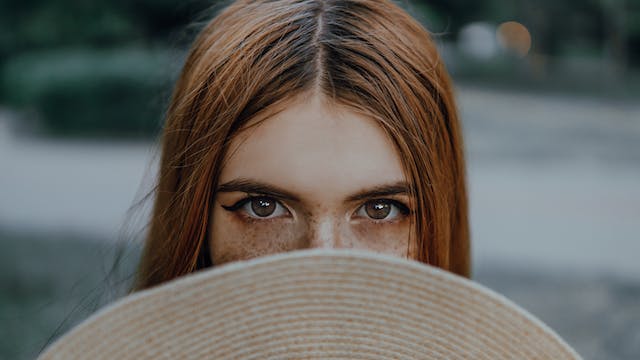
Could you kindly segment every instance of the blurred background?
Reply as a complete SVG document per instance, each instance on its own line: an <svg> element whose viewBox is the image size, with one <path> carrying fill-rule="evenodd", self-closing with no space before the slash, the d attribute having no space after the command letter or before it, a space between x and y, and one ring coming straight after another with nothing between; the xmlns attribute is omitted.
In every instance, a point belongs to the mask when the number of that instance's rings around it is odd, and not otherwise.
<svg viewBox="0 0 640 360"><path fill-rule="evenodd" d="M640 71L640 0L416 0L398 2L432 31L455 82L466 139L472 227L474 279L508 297L546 322L586 359L640 359ZM144 197L151 187L158 157L157 136L162 125L162 114L187 48L202 23L223 6L215 1L137 0L87 1L65 0L0 0L0 359L31 359L50 341L100 307L121 295L135 266L151 200Z"/></svg>

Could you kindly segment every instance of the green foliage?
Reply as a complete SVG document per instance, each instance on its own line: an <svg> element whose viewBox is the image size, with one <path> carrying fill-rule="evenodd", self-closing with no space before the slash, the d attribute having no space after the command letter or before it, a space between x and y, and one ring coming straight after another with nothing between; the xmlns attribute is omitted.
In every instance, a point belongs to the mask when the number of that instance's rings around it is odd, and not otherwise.
<svg viewBox="0 0 640 360"><path fill-rule="evenodd" d="M71 46L90 43L96 45L100 44L108 45L139 38L142 31L136 24L136 19L127 13L122 1L108 2L92 2L65 0L5 0L0 5L0 58L19 52L26 51L37 48L48 48L56 46Z"/></svg>
<svg viewBox="0 0 640 360"><path fill-rule="evenodd" d="M164 42L175 32L180 32L188 24L195 20L209 7L214 7L221 1L211 0L188 0L184 1L166 0L121 0L99 1L55 0L2 0L0 4L0 62L13 54L47 48L80 46L89 44L103 47L135 42L155 43Z"/></svg>
<svg viewBox="0 0 640 360"><path fill-rule="evenodd" d="M184 48L190 43L189 24L214 11L229 0L118 0L98 2L70 0L2 0L0 4L0 104L27 109L36 110L43 130L53 134L80 135L149 136L157 130L173 76L178 72L166 51L142 50L160 44L164 47Z"/></svg>
<svg viewBox="0 0 640 360"><path fill-rule="evenodd" d="M36 110L45 132L59 135L132 136L151 136L159 129L162 118L163 104L177 70L177 64L172 64L171 56L167 51L132 49L98 50L78 49L31 53L14 58L6 64L2 73L4 98L9 105Z"/></svg>

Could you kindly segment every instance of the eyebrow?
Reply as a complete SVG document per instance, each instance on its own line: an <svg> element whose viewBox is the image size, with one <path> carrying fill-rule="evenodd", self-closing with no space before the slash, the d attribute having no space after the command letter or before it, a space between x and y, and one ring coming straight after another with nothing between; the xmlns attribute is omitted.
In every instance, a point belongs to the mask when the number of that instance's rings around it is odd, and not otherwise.
<svg viewBox="0 0 640 360"><path fill-rule="evenodd" d="M255 193L263 195L296 202L301 202L300 197L295 194L274 185L251 179L239 178L225 183L219 186L216 192L236 192ZM361 190L354 194L349 196L345 201L352 202L367 199L395 195L406 194L410 194L410 185L405 181L399 181L394 183L377 185L371 188Z"/></svg>
<svg viewBox="0 0 640 360"><path fill-rule="evenodd" d="M347 200L349 202L367 199L387 196L394 195L405 194L409 194L410 190L409 184L404 181L400 181L395 183L379 185L369 189L365 189L358 192L348 197Z"/></svg>
<svg viewBox="0 0 640 360"><path fill-rule="evenodd" d="M239 179L234 179L219 186L216 192L235 192L256 193L269 196L276 197L280 199L295 201L300 203L300 199L298 196L276 186L250 179L241 178Z"/></svg>

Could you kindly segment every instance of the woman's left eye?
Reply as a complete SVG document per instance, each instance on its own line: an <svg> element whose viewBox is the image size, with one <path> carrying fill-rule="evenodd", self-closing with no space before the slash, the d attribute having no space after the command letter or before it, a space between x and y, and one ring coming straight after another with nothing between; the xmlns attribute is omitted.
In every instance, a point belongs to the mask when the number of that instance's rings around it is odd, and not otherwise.
<svg viewBox="0 0 640 360"><path fill-rule="evenodd" d="M357 210L356 214L357 216L371 219L375 221L387 220L391 221L401 216L405 216L409 213L409 209L404 205L397 201L388 199L378 199L369 201L364 204Z"/></svg>

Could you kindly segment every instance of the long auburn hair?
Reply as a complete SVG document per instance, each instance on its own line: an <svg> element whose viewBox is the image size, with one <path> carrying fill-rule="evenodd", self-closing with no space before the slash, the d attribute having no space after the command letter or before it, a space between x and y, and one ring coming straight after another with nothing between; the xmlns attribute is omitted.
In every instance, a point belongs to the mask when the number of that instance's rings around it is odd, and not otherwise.
<svg viewBox="0 0 640 360"><path fill-rule="evenodd" d="M295 96L320 94L376 120L397 147L414 201L413 235L410 242L415 248L415 259L464 276L470 276L470 248L465 167L461 131L450 79L429 33L411 16L390 0L235 0L204 26L193 43L169 103L161 139L161 158L150 225L137 275L135 290L147 288L211 265L208 246L209 215L225 153L232 137L252 118L274 113Z"/></svg>

